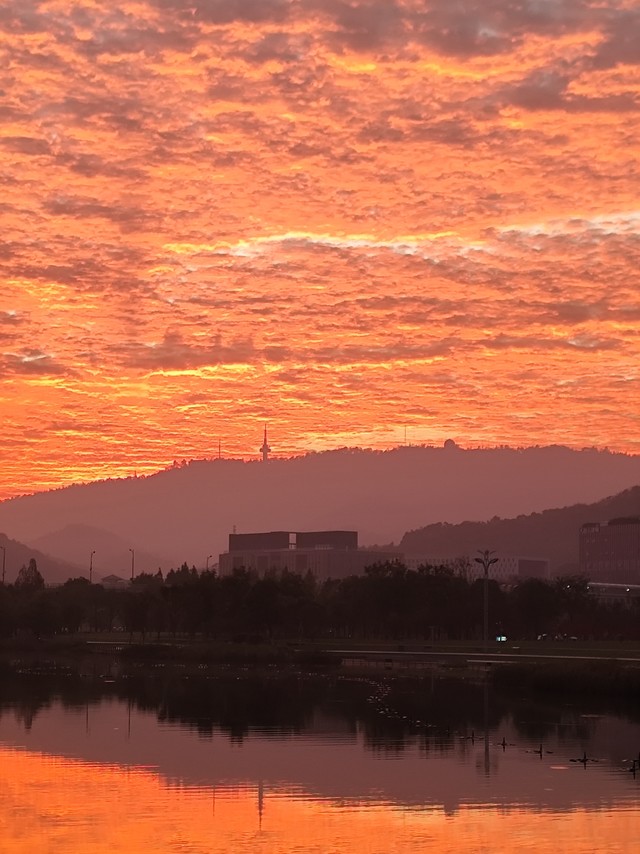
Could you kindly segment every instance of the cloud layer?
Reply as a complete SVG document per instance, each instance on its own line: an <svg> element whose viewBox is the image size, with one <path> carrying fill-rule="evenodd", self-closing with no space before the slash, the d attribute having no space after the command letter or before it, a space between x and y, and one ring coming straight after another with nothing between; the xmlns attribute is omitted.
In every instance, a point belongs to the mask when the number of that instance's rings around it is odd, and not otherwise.
<svg viewBox="0 0 640 854"><path fill-rule="evenodd" d="M426 0L141 0L106 5L87 0L8 0L0 15L0 171L3 238L0 248L0 393L5 441L0 449L0 496L81 479L155 469L176 458L210 456L221 442L226 453L252 455L260 444L262 421L270 422L273 448L284 454L360 441L388 446L403 439L431 442L598 445L638 453L640 334L640 198L640 13L632 0Z"/></svg>

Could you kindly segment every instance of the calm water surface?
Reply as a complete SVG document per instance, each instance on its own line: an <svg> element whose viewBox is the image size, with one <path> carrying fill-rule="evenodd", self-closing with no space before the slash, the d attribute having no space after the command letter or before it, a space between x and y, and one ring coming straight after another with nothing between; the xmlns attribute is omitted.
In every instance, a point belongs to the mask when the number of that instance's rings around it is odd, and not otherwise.
<svg viewBox="0 0 640 854"><path fill-rule="evenodd" d="M386 854L390 852L538 852L635 852L640 847L640 776L629 770L640 749L640 718L635 711L500 696L480 682L437 675L408 679L382 674L359 676L222 669L215 672L191 672L177 668L129 669L93 662L80 672L48 666L4 666L0 673L0 853L85 854L165 854L243 854L247 852L314 854Z"/></svg>

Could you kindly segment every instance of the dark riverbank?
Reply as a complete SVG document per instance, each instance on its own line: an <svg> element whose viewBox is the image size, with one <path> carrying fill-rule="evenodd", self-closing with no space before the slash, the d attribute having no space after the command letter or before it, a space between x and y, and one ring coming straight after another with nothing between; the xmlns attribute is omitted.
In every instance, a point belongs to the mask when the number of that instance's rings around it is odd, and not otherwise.
<svg viewBox="0 0 640 854"><path fill-rule="evenodd" d="M206 667L219 665L260 666L340 670L374 676L386 674L396 677L420 677L436 671L474 680L488 680L497 690L522 695L568 695L623 699L637 701L640 697L640 656L634 646L606 646L594 644L568 647L564 645L537 647L532 645L505 649L497 644L485 652L474 645L447 644L410 649L401 644L344 650L326 643L270 642L266 641L134 640L127 637L103 639L60 636L43 640L32 638L4 641L0 645L0 655L8 659L33 658L73 661L103 657L140 667L166 665Z"/></svg>
<svg viewBox="0 0 640 854"><path fill-rule="evenodd" d="M164 663L193 664L197 665L218 664L328 666L340 667L341 659L324 651L322 647L309 644L302 646L287 642L219 641L152 641L132 640L126 636L119 639L100 640L95 638L61 637L42 639L29 638L6 640L0 644L0 655L8 656L35 655L76 659L92 656L106 656L117 660L151 664Z"/></svg>

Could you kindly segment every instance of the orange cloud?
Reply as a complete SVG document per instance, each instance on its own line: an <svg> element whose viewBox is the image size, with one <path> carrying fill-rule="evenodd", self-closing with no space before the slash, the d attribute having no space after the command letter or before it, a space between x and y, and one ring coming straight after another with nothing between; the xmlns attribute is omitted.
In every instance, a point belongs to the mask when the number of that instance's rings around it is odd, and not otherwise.
<svg viewBox="0 0 640 854"><path fill-rule="evenodd" d="M0 167L3 243L0 249L0 404L7 441L0 453L0 496L97 476L154 470L175 458L211 454L210 436L232 435L238 452L253 453L258 421L274 423L273 444L289 453L306 447L309 434L322 447L369 439L390 445L406 423L415 441L518 444L558 442L636 451L639 347L636 275L639 260L640 16L633 0L507 4L499 0L455 4L412 0L238 0L130 0L115 8L87 0L12 0L0 10L0 48L9 59L0 72ZM61 419L75 425L72 438L49 428Z"/></svg>

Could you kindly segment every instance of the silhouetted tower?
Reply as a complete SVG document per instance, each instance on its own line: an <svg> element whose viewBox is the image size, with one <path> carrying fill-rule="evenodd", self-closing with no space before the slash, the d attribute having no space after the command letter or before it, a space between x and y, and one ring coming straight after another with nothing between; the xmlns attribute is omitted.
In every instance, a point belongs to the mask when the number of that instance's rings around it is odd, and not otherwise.
<svg viewBox="0 0 640 854"><path fill-rule="evenodd" d="M263 444L260 450L262 454L262 461L267 462L269 457L269 453L272 451L268 444L267 433L267 428L265 424L264 431L264 435Z"/></svg>

